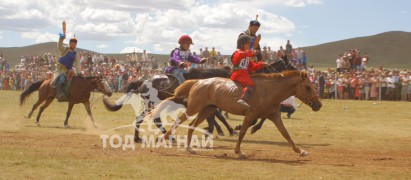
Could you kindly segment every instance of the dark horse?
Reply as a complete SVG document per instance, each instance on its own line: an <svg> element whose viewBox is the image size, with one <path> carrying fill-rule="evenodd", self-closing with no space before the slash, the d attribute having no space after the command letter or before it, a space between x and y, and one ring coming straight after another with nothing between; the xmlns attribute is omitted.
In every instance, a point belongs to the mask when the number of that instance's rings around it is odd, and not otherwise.
<svg viewBox="0 0 411 180"><path fill-rule="evenodd" d="M190 69L184 76L186 80L193 79L203 79L215 77L219 77L230 78L231 74L231 67L226 66L221 69ZM172 96L175 89L179 86L177 79L172 76L167 75L168 78L161 78L152 80L153 87L158 90L158 97L160 100L164 100ZM296 70L288 61L278 61L256 72L259 73L277 73L286 70ZM146 93L148 90L147 86L144 83L144 81L139 80L132 82L123 90L127 93L134 90L134 93L141 94ZM135 132L134 141L138 143L141 139L139 137L139 128L145 116L150 112L150 108L154 107L148 107L138 116L136 117ZM122 108L122 105L112 104L107 98L103 98L104 106L110 111L117 111ZM154 118L154 123L163 133L167 132L163 126L160 118ZM229 127L227 127L232 135L235 132L231 132ZM147 97L142 96L143 99L146 99ZM222 122L227 126L228 123ZM257 120L253 123L255 124Z"/></svg>
<svg viewBox="0 0 411 180"><path fill-rule="evenodd" d="M69 97L68 104L69 104L64 125L66 128L69 127L68 122L72 109L74 105L79 103L83 103L89 116L95 127L97 127L96 123L95 123L91 112L90 101L89 102L91 92L96 90L108 96L112 96L112 92L107 83L102 77L83 77L75 76L72 80L71 85L69 89ZM39 98L37 102L33 106L31 111L27 116L27 118L31 118L34 110L39 106L43 104L40 109L36 119L36 123L39 127L40 125L39 121L42 113L52 102L55 98L56 94L55 89L50 86L52 79L42 80L36 82L32 84L25 90L21 93L20 98L20 106L22 106L27 98L35 91L39 90ZM44 100L45 102L43 105Z"/></svg>

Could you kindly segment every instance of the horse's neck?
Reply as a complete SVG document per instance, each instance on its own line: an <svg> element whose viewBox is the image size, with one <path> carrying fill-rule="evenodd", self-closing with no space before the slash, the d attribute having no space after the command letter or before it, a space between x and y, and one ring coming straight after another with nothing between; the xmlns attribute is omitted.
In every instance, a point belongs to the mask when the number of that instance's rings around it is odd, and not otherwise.
<svg viewBox="0 0 411 180"><path fill-rule="evenodd" d="M91 81L93 80L91 78L75 77L74 76L75 80L74 78L73 81L77 81L79 85L80 85L82 90L85 90L92 91L96 89L97 88L93 86Z"/></svg>
<svg viewBox="0 0 411 180"><path fill-rule="evenodd" d="M274 93L272 93L276 95L271 96L272 98L272 102L277 102L277 101L281 102L291 96L296 94L296 91L298 83L298 76L294 76L296 77L286 77L279 79L275 79L271 80L274 82L270 83L267 83L272 87L269 87L270 90L274 90Z"/></svg>

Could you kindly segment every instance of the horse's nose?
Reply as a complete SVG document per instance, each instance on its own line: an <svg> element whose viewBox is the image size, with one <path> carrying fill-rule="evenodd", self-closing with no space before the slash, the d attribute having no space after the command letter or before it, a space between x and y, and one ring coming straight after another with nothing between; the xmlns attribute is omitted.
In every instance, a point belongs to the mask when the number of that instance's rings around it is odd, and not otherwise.
<svg viewBox="0 0 411 180"><path fill-rule="evenodd" d="M109 97L113 96L112 95L112 92L110 92L106 95Z"/></svg>
<svg viewBox="0 0 411 180"><path fill-rule="evenodd" d="M318 104L320 105L317 107L321 108L322 106L322 104Z"/></svg>

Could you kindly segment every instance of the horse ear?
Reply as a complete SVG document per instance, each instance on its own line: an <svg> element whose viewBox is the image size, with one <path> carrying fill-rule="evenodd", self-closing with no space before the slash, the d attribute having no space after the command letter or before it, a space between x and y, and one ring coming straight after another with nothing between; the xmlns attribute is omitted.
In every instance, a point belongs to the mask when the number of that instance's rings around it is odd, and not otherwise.
<svg viewBox="0 0 411 180"><path fill-rule="evenodd" d="M305 79L309 76L308 75L307 71L303 70L302 72L301 70L300 76L301 80Z"/></svg>

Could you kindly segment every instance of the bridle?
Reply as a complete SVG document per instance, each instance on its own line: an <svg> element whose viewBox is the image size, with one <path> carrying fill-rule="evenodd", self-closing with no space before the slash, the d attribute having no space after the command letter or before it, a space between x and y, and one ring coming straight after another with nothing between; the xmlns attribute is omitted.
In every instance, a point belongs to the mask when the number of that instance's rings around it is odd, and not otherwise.
<svg viewBox="0 0 411 180"><path fill-rule="evenodd" d="M301 101L303 102L310 106L311 108L314 103L312 101L313 98L318 98L319 96L317 92L314 92L311 96L311 97L308 98L308 100L305 100L306 97L302 98L305 99ZM299 80L298 78L298 83L300 87L301 88L305 88L305 86L302 86L302 73L305 71L300 71ZM300 91L304 91L302 90L300 89ZM315 89L313 90L315 91Z"/></svg>

